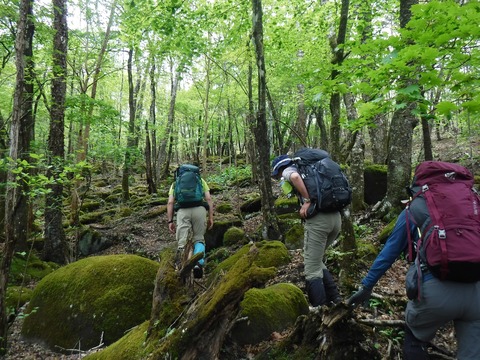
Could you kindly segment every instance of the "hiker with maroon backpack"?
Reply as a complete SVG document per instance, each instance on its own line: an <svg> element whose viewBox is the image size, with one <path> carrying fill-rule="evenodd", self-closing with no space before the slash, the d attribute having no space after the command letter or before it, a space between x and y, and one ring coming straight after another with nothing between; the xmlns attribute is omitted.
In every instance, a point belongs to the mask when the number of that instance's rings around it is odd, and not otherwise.
<svg viewBox="0 0 480 360"><path fill-rule="evenodd" d="M288 191L296 195L301 205L299 213L304 223L304 261L306 284L306 289L309 301L313 307L337 303L342 300L333 277L326 267L323 261L326 248L331 245L338 236L341 228L341 216L340 211L351 202L351 189L346 178L339 167L324 150L304 148L295 153L292 157L285 155L278 156L272 162L272 178L280 179L290 186Z"/></svg>
<svg viewBox="0 0 480 360"><path fill-rule="evenodd" d="M473 176L469 170L460 165L438 161L426 161L417 166L410 192L411 197L406 208L400 214L393 230L362 282L362 287L347 300L348 305L354 307L369 301L374 286L402 253L407 254L411 264L406 277L406 286L408 301L405 313L406 324L404 346L404 359L413 360L428 359L427 344L435 337L436 330L453 320L458 345L457 358L461 360L472 359L480 359L480 197L473 187Z"/></svg>

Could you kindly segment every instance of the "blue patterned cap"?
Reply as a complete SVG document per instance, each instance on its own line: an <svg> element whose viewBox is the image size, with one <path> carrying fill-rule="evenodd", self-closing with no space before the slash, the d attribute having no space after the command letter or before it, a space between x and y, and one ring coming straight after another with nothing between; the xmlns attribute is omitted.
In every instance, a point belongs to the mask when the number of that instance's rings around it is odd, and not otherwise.
<svg viewBox="0 0 480 360"><path fill-rule="evenodd" d="M275 178L278 174L280 169L283 167L290 165L292 162L291 158L287 155L280 155L272 160L272 172L271 176Z"/></svg>

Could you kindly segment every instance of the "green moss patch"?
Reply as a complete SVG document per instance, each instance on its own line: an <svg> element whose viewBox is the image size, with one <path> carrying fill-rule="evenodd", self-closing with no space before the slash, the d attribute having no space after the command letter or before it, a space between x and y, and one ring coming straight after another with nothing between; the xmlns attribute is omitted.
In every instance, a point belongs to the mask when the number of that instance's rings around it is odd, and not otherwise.
<svg viewBox="0 0 480 360"><path fill-rule="evenodd" d="M131 329L125 336L101 351L87 356L83 359L90 360L108 360L112 359L119 360L137 360L145 359L145 354L147 351L145 347L146 333L149 325L149 321L145 321L145 322Z"/></svg>
<svg viewBox="0 0 480 360"><path fill-rule="evenodd" d="M307 302L303 293L297 286L287 283L279 283L263 289L252 288L246 292L243 300L240 305L242 309L239 318L246 320L238 322L232 330L232 337L234 341L240 344L255 344L260 342L269 338L273 331L281 332L294 324L298 316L308 313L309 309Z"/></svg>
<svg viewBox="0 0 480 360"><path fill-rule="evenodd" d="M29 255L25 253L16 253L12 261L9 276L9 284L19 285L32 281L38 281L58 268L58 265L40 260L36 255L32 253Z"/></svg>
<svg viewBox="0 0 480 360"><path fill-rule="evenodd" d="M91 257L73 263L59 269L44 278L36 287L26 312L28 313L33 309L39 309L26 318L22 328L22 334L28 341L40 340L52 348L57 345L63 348L75 348L88 349L99 344L102 333L105 344L110 344L122 337L125 331L144 321L150 317L155 278L159 265L154 261L134 255L112 255Z"/></svg>
<svg viewBox="0 0 480 360"><path fill-rule="evenodd" d="M245 243L245 232L241 229L237 227L231 227L225 232L223 242L225 246L229 246L234 245Z"/></svg>

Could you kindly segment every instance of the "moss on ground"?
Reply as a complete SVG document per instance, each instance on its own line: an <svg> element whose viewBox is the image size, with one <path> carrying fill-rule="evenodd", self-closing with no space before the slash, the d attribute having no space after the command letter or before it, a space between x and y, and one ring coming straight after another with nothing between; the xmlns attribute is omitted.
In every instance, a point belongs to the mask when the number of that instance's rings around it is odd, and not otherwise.
<svg viewBox="0 0 480 360"><path fill-rule="evenodd" d="M89 355L84 358L86 360L109 360L113 359L118 360L138 360L145 359L145 354L153 350L148 350L145 346L146 334L148 327L149 321L146 321L130 330L126 335L116 342L101 351Z"/></svg>

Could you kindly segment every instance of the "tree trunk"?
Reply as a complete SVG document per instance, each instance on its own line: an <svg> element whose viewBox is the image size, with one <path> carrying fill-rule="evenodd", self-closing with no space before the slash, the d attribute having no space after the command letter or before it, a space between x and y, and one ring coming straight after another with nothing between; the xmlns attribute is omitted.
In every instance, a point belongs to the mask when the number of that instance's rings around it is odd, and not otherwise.
<svg viewBox="0 0 480 360"><path fill-rule="evenodd" d="M315 106L313 110L316 118L317 124L320 130L320 148L325 149L325 150L329 149L328 132L325 122L324 111L323 107L319 106Z"/></svg>
<svg viewBox="0 0 480 360"><path fill-rule="evenodd" d="M155 113L156 101L156 92L155 85L156 87L155 76L155 61L153 61L151 66L150 73L150 90L151 96L150 113L150 119L145 121L145 133L146 137L145 144L145 153L146 173L146 177L148 188L148 193L151 194L156 193L156 188L153 169L154 169L154 166L152 152L153 147L150 140L149 121L155 124L156 112Z"/></svg>
<svg viewBox="0 0 480 360"><path fill-rule="evenodd" d="M63 171L64 153L64 124L66 91L67 53L68 32L67 25L67 7L66 0L53 0L54 16L54 28L55 30L53 52L53 77L51 89L52 99L49 140L48 138L49 160L49 169L46 175L56 180L50 187L51 191L46 197L45 220L45 243L43 253L43 259L46 261L52 261L62 265L68 262L68 248L63 227L63 185L60 176Z"/></svg>
<svg viewBox="0 0 480 360"><path fill-rule="evenodd" d="M28 20L32 15L33 0L21 0L19 6L19 17L15 42L16 58L16 83L13 102L12 120L10 130L10 157L15 162L21 159L22 144L24 143L22 137L28 133L27 129L22 128L25 124L22 120L24 113L26 87L25 70L25 55L29 45L28 34ZM8 276L15 248L16 242L15 219L20 206L22 189L21 186L14 186L17 182L16 175L13 171L7 171L7 182L5 208L5 243L0 265L0 355L6 354L8 327L7 311L5 302L6 292L9 276Z"/></svg>
<svg viewBox="0 0 480 360"><path fill-rule="evenodd" d="M305 88L303 84L298 84L297 87L298 92L297 111L297 116L296 129L298 138L298 143L304 144L308 144L307 140L306 117L307 119L305 108L304 95L305 97Z"/></svg>
<svg viewBox="0 0 480 360"><path fill-rule="evenodd" d="M275 213L271 179L270 174L271 173L269 156L270 154L270 143L267 134L266 109L266 74L263 43L263 13L261 0L252 0L253 36L253 40L255 45L258 79L258 108L254 124L252 124L253 133L258 151L259 174L258 179L262 200L263 227L262 236L267 239L279 239L281 235L279 229L279 227Z"/></svg>
<svg viewBox="0 0 480 360"><path fill-rule="evenodd" d="M384 114L379 114L374 117L374 126L370 126L368 130L371 145L372 155L372 160L374 164L386 164L387 158L387 132L387 122Z"/></svg>
<svg viewBox="0 0 480 360"><path fill-rule="evenodd" d="M344 51L343 44L345 43L349 6L349 0L342 0L340 22L336 39L331 39L331 47L333 55L332 64L335 66L331 73L331 79L334 80L338 77L339 73L337 67L342 64L344 57ZM330 101L331 122L330 133L330 151L332 158L337 160L341 158L340 137L340 110L341 100L339 91L331 94Z"/></svg>
<svg viewBox="0 0 480 360"><path fill-rule="evenodd" d="M166 179L169 174L170 163L174 141L173 132L175 117L175 107L178 87L180 79L181 74L183 70L183 66L179 65L174 73L172 73L171 80L171 88L170 103L166 128L165 134L165 138L161 141L160 146L158 153L159 157L158 166L161 167L160 179Z"/></svg>
<svg viewBox="0 0 480 360"><path fill-rule="evenodd" d="M211 66L209 57L205 57L205 72L206 70L205 79L205 87L204 110L203 121L204 119L203 133L202 140L203 138L202 147L202 167L206 170L206 166L208 154L208 145L211 140L209 136L209 119L210 121L209 109L210 89L211 85L210 76Z"/></svg>
<svg viewBox="0 0 480 360"><path fill-rule="evenodd" d="M129 194L129 179L131 170L132 154L133 149L135 142L134 138L135 126L135 119L136 109L134 89L133 82L133 49L130 49L128 55L128 62L127 66L128 78L129 100L129 126L128 131L127 146L125 154L124 167L122 177L122 191L123 201L128 201L130 197Z"/></svg>
<svg viewBox="0 0 480 360"><path fill-rule="evenodd" d="M33 163L29 155L30 149L30 144L34 138L34 118L33 114L34 92L34 82L33 39L35 28L33 22L33 1L31 1L26 26L26 45L24 54L25 64L25 77L23 99L21 106L22 117L21 118L21 135L19 141L19 157L29 163ZM33 221L32 209L27 194L29 191L29 184L21 181L20 185L22 190L19 196L18 210L16 212L14 218L14 229L16 240L15 251L28 251L29 247L27 243ZM35 170L31 169L24 169L29 175L33 175Z"/></svg>
<svg viewBox="0 0 480 360"><path fill-rule="evenodd" d="M390 128L389 135L387 184L387 191L386 196L379 211L379 216L381 217L389 213L391 209L395 209L392 214L397 213L401 205L401 200L406 197L405 188L410 182L412 166L412 146L413 130L418 122L413 112L416 107L416 102L403 95L397 95L397 104L406 104L394 112ZM403 29L410 20L411 14L410 10L412 5L418 3L418 0L401 0L400 5L400 25ZM406 87L415 83L410 79L403 79L400 83Z"/></svg>

